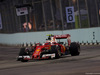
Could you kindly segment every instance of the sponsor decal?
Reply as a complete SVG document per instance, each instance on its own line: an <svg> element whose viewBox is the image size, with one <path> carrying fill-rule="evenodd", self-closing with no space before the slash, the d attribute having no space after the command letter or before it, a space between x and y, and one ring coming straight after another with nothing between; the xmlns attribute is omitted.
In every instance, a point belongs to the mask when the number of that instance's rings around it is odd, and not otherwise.
<svg viewBox="0 0 100 75"><path fill-rule="evenodd" d="M28 10L27 7L23 7L19 8L16 8L16 10L17 16L26 15L28 14Z"/></svg>
<svg viewBox="0 0 100 75"><path fill-rule="evenodd" d="M51 56L51 58L54 58L55 57L55 53L51 54L43 54L42 58L43 57L46 57Z"/></svg>

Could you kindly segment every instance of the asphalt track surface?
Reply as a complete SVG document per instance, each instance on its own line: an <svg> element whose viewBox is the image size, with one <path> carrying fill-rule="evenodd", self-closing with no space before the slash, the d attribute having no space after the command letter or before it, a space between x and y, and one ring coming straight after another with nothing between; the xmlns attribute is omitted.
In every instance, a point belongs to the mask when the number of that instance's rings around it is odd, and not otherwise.
<svg viewBox="0 0 100 75"><path fill-rule="evenodd" d="M42 60L32 60L28 62L23 63L18 61L16 61L16 56L18 55L19 49L20 48L14 47L0 47L0 75L100 75L100 46L94 45L96 46L81 46L81 54L78 56L74 56L68 55L64 56L59 59Z"/></svg>

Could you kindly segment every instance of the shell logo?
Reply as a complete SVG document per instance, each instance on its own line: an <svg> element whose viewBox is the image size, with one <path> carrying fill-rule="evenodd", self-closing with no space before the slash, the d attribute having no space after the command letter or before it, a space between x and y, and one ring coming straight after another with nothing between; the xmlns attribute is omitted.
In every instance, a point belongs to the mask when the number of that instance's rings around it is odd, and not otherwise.
<svg viewBox="0 0 100 75"><path fill-rule="evenodd" d="M40 51L40 49L35 50L38 51Z"/></svg>

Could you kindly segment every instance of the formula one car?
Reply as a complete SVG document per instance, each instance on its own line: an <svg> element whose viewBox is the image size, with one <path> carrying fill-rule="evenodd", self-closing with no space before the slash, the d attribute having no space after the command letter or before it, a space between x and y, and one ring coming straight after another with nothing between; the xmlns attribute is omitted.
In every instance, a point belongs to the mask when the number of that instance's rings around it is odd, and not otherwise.
<svg viewBox="0 0 100 75"><path fill-rule="evenodd" d="M28 60L39 59L44 59L55 58L59 58L63 55L66 55L71 54L71 56L76 56L80 54L80 45L78 43L74 42L71 43L70 37L72 37L68 34L65 34L61 35L49 35L48 39L46 39L46 43L43 44L37 43L33 46L29 47L31 48L25 47L20 49L19 56L17 58L18 61L27 62ZM67 46L62 43L64 42L57 42L57 39L67 39L68 45Z"/></svg>

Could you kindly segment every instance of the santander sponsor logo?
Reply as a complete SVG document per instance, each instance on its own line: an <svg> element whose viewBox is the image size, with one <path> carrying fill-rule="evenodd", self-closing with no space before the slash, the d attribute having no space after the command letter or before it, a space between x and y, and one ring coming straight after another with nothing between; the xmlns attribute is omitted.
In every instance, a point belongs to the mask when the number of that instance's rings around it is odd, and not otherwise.
<svg viewBox="0 0 100 75"><path fill-rule="evenodd" d="M67 34L64 34L62 35L55 35L55 38L66 38L71 35Z"/></svg>

